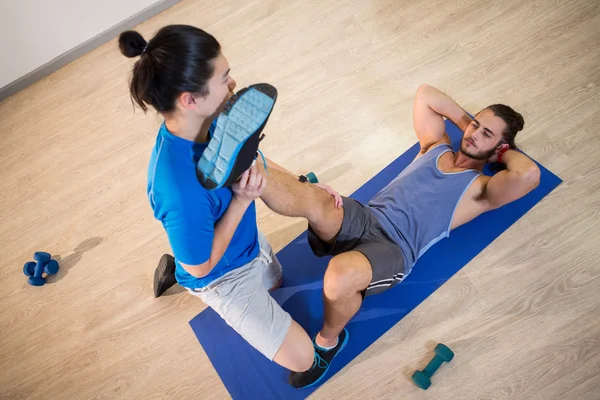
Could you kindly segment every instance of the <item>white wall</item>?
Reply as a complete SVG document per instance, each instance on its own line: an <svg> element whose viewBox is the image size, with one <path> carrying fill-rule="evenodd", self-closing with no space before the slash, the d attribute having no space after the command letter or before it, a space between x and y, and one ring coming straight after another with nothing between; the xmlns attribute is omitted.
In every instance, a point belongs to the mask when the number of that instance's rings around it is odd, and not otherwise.
<svg viewBox="0 0 600 400"><path fill-rule="evenodd" d="M77 46L145 9L159 0L0 0L0 88L14 81Z"/></svg>

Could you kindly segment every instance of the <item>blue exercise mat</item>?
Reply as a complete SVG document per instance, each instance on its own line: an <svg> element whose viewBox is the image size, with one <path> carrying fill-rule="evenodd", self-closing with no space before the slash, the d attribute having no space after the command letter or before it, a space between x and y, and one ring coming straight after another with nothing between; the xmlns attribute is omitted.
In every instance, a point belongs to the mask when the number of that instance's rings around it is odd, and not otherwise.
<svg viewBox="0 0 600 400"><path fill-rule="evenodd" d="M190 324L220 377L233 399L289 400L306 398L313 392L375 341L436 290L551 191L561 183L561 179L540 165L541 173L541 183L536 189L523 198L501 208L484 214L470 222L452 231L450 237L439 242L421 257L408 277L395 287L381 294L367 297L358 313L348 324L349 341L346 347L334 360L326 376L317 386L304 389L293 389L287 382L289 372L263 356L249 345L209 307L192 320ZM277 255L283 267L284 285L272 295L312 337L320 330L323 321L322 280L329 257L318 258L310 251L305 232L280 251ZM354 193L351 197L365 203L410 164L419 151L420 147L416 144ZM445 127L456 148L463 133L448 120Z"/></svg>

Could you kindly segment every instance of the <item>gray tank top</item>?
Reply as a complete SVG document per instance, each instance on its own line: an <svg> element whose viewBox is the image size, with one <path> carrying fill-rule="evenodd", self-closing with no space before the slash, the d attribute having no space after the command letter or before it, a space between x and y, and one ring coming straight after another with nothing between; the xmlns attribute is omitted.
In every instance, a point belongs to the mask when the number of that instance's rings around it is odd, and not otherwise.
<svg viewBox="0 0 600 400"><path fill-rule="evenodd" d="M449 236L453 216L457 205L469 186L482 172L475 170L469 170L453 173L444 173L438 169L437 163L440 156L449 151L453 151L452 146L448 144L442 144L436 146L414 161L399 175L373 198L368 204L376 217L393 241L401 247L405 255L408 272L416 262L429 248L440 240Z"/></svg>

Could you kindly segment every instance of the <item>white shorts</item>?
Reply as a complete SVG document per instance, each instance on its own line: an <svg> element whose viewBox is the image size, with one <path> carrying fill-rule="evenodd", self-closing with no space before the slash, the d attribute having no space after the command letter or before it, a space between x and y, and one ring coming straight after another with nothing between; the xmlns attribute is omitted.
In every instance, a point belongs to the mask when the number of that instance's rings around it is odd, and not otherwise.
<svg viewBox="0 0 600 400"><path fill-rule="evenodd" d="M259 230L259 239L260 251L257 257L249 263L228 273L212 282L207 287L196 289L187 288L190 293L202 299L205 304L217 312L225 321L229 325L251 345L271 361L279 349L291 325L291 316L281 308L268 291L282 278L282 268L265 237Z"/></svg>

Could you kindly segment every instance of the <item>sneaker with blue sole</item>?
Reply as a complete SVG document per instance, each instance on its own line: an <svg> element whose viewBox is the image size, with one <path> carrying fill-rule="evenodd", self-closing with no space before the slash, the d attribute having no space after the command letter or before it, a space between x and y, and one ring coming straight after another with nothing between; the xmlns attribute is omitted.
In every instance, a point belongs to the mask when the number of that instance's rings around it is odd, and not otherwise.
<svg viewBox="0 0 600 400"><path fill-rule="evenodd" d="M217 119L210 141L197 164L196 169L197 178L205 189L212 190L230 186L251 166L258 154L259 143L265 136L261 134L270 116L277 98L277 90L269 84L261 83L244 88L235 94L227 103L224 110Z"/></svg>
<svg viewBox="0 0 600 400"><path fill-rule="evenodd" d="M324 378L334 358L343 350L347 343L350 335L345 327L338 337L338 342L336 346L329 350L323 349L316 344L316 337L313 341L314 352L315 351L313 364L309 370L302 372L291 372L289 379L289 384L295 388L307 388L316 385Z"/></svg>

